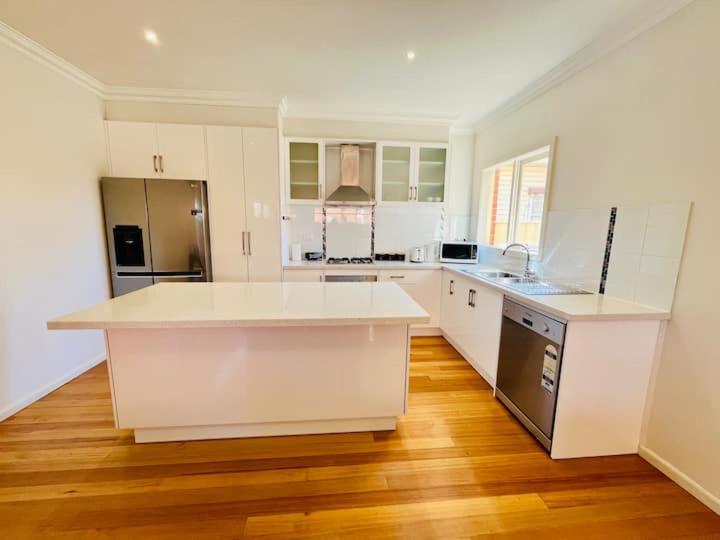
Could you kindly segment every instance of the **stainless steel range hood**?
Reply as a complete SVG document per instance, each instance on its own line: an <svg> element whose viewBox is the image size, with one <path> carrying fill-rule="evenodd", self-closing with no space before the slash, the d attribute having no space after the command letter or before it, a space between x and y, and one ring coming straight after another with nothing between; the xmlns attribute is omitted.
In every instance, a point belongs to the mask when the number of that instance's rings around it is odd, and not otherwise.
<svg viewBox="0 0 720 540"><path fill-rule="evenodd" d="M360 186L360 149L359 145L349 144L340 144L340 186L325 199L325 205L369 206L377 203L372 196Z"/></svg>

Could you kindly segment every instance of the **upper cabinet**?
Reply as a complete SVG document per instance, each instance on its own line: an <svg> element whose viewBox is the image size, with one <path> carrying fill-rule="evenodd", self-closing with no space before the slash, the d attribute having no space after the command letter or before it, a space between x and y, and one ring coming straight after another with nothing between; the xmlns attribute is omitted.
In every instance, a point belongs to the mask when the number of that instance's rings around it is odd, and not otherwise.
<svg viewBox="0 0 720 540"><path fill-rule="evenodd" d="M138 122L106 121L107 128L111 173L113 177L144 178L205 179L207 175L204 128L198 125L160 124Z"/></svg>
<svg viewBox="0 0 720 540"><path fill-rule="evenodd" d="M322 141L310 139L288 139L286 155L287 156L286 177L287 190L286 197L289 202L296 203L318 203L324 199L324 145Z"/></svg>
<svg viewBox="0 0 720 540"><path fill-rule="evenodd" d="M415 194L415 201L423 203L440 203L445 201L445 190L447 170L447 146L435 146L419 145L417 155L416 183Z"/></svg>
<svg viewBox="0 0 720 540"><path fill-rule="evenodd" d="M378 166L377 176L378 180L377 192L379 201L388 202L408 202L412 200L413 192L412 179L414 148L409 144L380 144L376 159Z"/></svg>
<svg viewBox="0 0 720 540"><path fill-rule="evenodd" d="M379 143L377 166L377 191L379 204L411 204L420 203L424 204L443 203L445 198L447 171L447 144L391 143Z"/></svg>
<svg viewBox="0 0 720 540"><path fill-rule="evenodd" d="M162 177L178 179L192 179L201 180L207 178L207 170L205 150L204 126L194 125L166 124L157 124L157 133L160 173Z"/></svg>

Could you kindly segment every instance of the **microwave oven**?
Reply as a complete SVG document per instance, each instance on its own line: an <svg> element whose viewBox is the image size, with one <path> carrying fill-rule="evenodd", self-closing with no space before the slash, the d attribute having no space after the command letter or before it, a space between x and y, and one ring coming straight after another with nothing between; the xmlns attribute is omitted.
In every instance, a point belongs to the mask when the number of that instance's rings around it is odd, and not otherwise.
<svg viewBox="0 0 720 540"><path fill-rule="evenodd" d="M451 241L447 242L442 242L440 249L440 262L476 264L478 256L478 243L474 242L456 241Z"/></svg>

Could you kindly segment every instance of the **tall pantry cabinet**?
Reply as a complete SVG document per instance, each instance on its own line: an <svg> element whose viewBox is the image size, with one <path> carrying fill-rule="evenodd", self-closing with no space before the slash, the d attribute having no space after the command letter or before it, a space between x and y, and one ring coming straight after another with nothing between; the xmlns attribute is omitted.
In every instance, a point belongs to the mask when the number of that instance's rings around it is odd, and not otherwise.
<svg viewBox="0 0 720 540"><path fill-rule="evenodd" d="M281 267L278 163L277 132L274 128L244 128L225 126L206 126L208 160L208 193L210 212L210 227L214 277L215 281L281 281L282 273Z"/></svg>

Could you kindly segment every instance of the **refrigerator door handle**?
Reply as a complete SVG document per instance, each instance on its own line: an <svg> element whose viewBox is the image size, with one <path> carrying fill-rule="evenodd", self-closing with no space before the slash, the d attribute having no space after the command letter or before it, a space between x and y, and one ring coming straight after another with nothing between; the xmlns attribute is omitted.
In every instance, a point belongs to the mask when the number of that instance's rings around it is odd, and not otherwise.
<svg viewBox="0 0 720 540"><path fill-rule="evenodd" d="M251 233L249 230L247 233L248 255L248 256L252 256L251 241Z"/></svg>

